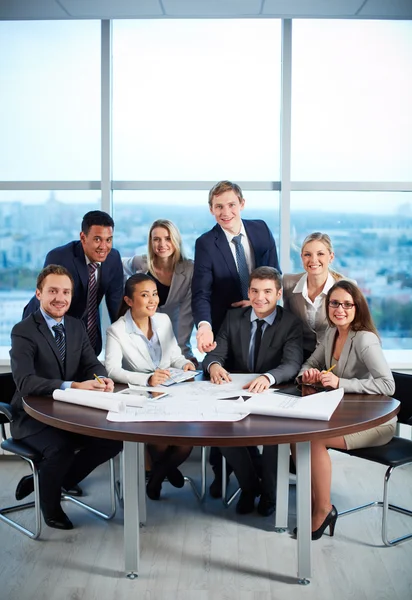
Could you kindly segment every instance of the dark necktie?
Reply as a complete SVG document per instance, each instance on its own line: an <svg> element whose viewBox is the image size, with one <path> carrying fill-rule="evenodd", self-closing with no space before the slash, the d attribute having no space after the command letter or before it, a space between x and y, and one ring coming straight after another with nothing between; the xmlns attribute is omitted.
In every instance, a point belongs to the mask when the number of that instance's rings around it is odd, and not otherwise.
<svg viewBox="0 0 412 600"><path fill-rule="evenodd" d="M247 264L244 250L241 239L243 234L238 235L233 237L232 240L235 245L236 259L238 271L241 287L242 295L242 299L248 299L249 277L249 272Z"/></svg>
<svg viewBox="0 0 412 600"><path fill-rule="evenodd" d="M87 331L91 345L95 348L97 337L97 291L96 270L98 267L98 263L89 263L88 268L89 272L88 287L87 314Z"/></svg>
<svg viewBox="0 0 412 600"><path fill-rule="evenodd" d="M254 353L253 370L256 370L257 363L261 342L263 332L262 328L265 322L263 319L257 319L256 321L257 327L255 337L254 349Z"/></svg>
<svg viewBox="0 0 412 600"><path fill-rule="evenodd" d="M55 333L55 340L63 363L64 363L66 354L66 343L65 338L64 327L62 323L59 324L52 327L52 328Z"/></svg>

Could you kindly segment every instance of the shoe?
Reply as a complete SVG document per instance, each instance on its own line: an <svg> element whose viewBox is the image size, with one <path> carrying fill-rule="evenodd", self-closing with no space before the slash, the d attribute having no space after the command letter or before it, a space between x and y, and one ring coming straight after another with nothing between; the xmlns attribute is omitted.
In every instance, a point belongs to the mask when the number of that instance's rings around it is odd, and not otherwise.
<svg viewBox="0 0 412 600"><path fill-rule="evenodd" d="M257 495L254 491L244 491L242 490L241 494L236 506L236 513L242 515L251 513L254 511L255 503L255 499Z"/></svg>
<svg viewBox="0 0 412 600"><path fill-rule="evenodd" d="M318 529L312 532L311 540L316 540L320 539L328 526L329 528L329 533L330 537L333 537L337 519L338 517L338 513L336 507L332 504L332 508L321 525ZM297 527L293 531L293 535L297 535Z"/></svg>
<svg viewBox="0 0 412 600"><path fill-rule="evenodd" d="M48 526L53 528L65 530L69 530L73 529L73 524L61 508L56 514L43 514L44 520Z"/></svg>
<svg viewBox="0 0 412 600"><path fill-rule="evenodd" d="M82 490L78 484L76 484L67 489L63 485L61 489L62 493L76 497L80 497L84 494Z"/></svg>
<svg viewBox="0 0 412 600"><path fill-rule="evenodd" d="M222 497L222 472L216 472L215 477L209 488L209 492L211 497L216 499ZM228 485L230 477L228 474L226 480L227 485Z"/></svg>
<svg viewBox="0 0 412 600"><path fill-rule="evenodd" d="M175 487L177 488L181 488L184 486L185 482L184 477L180 470L176 467L170 469L167 473L167 478L170 484Z"/></svg>
<svg viewBox="0 0 412 600"><path fill-rule="evenodd" d="M257 508L257 512L261 515L265 517L267 517L271 515L275 512L276 508L276 502L271 499L270 497L265 494L262 494L259 501Z"/></svg>
<svg viewBox="0 0 412 600"><path fill-rule="evenodd" d="M27 475L22 478L19 482L16 488L15 495L16 500L20 501L26 497L34 491L34 482L33 475Z"/></svg>
<svg viewBox="0 0 412 600"><path fill-rule="evenodd" d="M164 479L164 474L162 469L152 468L151 473L146 485L146 492L148 497L152 500L159 500Z"/></svg>

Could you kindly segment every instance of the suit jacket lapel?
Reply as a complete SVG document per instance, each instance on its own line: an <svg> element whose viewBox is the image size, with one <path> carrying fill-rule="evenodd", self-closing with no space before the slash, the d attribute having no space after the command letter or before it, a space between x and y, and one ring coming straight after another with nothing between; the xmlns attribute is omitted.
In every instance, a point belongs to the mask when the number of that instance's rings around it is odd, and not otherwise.
<svg viewBox="0 0 412 600"><path fill-rule="evenodd" d="M78 273L79 278L83 287L87 294L88 280L88 269L84 252L80 240L75 249L75 256L74 261L75 267Z"/></svg>
<svg viewBox="0 0 412 600"><path fill-rule="evenodd" d="M168 296L166 302L164 306L167 306L174 302L178 295L179 290L185 285L186 275L185 275L182 263L177 263L175 270L173 274L170 288Z"/></svg>
<svg viewBox="0 0 412 600"><path fill-rule="evenodd" d="M239 291L240 289L240 281L237 269L234 258L227 239L225 234L220 226L216 225L214 228L215 234L215 244L218 250L221 254L229 269L232 278L236 280L239 284Z"/></svg>
<svg viewBox="0 0 412 600"><path fill-rule="evenodd" d="M333 349L334 341L336 333L336 328L333 327L327 330L325 341L325 366L327 370L332 366L333 356Z"/></svg>
<svg viewBox="0 0 412 600"><path fill-rule="evenodd" d="M46 323L40 311L37 311L35 315L36 320L40 334L42 335L54 354L58 362L62 377L63 379L65 369L62 361L61 356L55 341L54 337ZM67 346L66 348L66 356L67 354Z"/></svg>
<svg viewBox="0 0 412 600"><path fill-rule="evenodd" d="M272 325L267 326L262 337L259 353L257 359L257 363L255 366L255 371L259 374L261 371L261 365L263 362L263 358L266 354L272 342L276 332L276 330L281 320L282 316L281 312L278 306L275 320Z"/></svg>
<svg viewBox="0 0 412 600"><path fill-rule="evenodd" d="M343 348L339 361L339 369L340 377L344 377L343 376L349 356L352 349L353 344L353 340L357 332L350 330L348 336Z"/></svg>

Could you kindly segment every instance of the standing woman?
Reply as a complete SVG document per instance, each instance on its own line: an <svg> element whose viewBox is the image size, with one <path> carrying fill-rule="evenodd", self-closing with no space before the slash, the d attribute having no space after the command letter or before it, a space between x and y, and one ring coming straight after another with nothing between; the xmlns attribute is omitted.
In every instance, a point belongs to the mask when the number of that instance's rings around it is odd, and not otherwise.
<svg viewBox="0 0 412 600"><path fill-rule="evenodd" d="M158 312L167 314L172 322L174 334L185 357L197 366L197 361L193 354L190 342L194 324L191 307L191 286L193 271L193 261L185 258L183 250L180 232L170 220L158 219L151 226L148 237L148 255L138 256L122 259L125 278L139 272L148 273L156 281L159 298L159 305Z"/></svg>
<svg viewBox="0 0 412 600"><path fill-rule="evenodd" d="M159 300L156 284L150 276L143 273L132 275L126 282L123 302L119 312L119 319L108 328L107 335L105 365L110 377L121 383L156 386L165 382L170 376L169 368L174 367L189 370L195 370L194 365L183 356L174 335L171 322L167 315L156 313ZM146 487L147 495L154 500L159 500L163 481L166 477L174 487L184 487L184 478L178 467L189 457L192 447L180 446L152 445L148 444L147 448L152 462L151 474Z"/></svg>
<svg viewBox="0 0 412 600"><path fill-rule="evenodd" d="M303 365L299 374L303 383L312 384L320 382L324 386L334 389L343 388L345 393L393 395L395 388L394 379L382 351L379 338L371 317L365 297L353 282L341 279L330 288L325 301L327 312L328 327L322 340L309 358ZM336 508L331 503L331 461L327 448L350 449L386 445L394 435L397 419L394 418L376 427L356 433L327 439L313 440L311 444L312 516L312 539L319 539L328 527L332 536L338 515Z"/></svg>
<svg viewBox="0 0 412 600"><path fill-rule="evenodd" d="M302 262L306 273L283 275L283 290L284 308L299 317L303 324L303 340L304 360L309 357L323 337L327 326L327 320L324 300L329 290L335 282L343 278L342 275L332 270L330 266L334 258L334 253L331 241L328 235L320 232L314 232L306 237L302 245L301 254Z"/></svg>

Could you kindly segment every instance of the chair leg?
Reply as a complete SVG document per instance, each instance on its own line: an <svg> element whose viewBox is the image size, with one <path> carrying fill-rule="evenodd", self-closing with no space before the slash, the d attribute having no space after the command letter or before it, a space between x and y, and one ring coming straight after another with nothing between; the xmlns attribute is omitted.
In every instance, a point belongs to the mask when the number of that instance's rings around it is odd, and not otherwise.
<svg viewBox="0 0 412 600"><path fill-rule="evenodd" d="M227 464L226 459L222 454L222 502L225 507L229 507L236 498L237 498L241 491L240 487L231 495L227 498Z"/></svg>
<svg viewBox="0 0 412 600"><path fill-rule="evenodd" d="M114 517L116 510L116 490L115 477L114 458L109 460L110 478L110 503L111 505L109 513L105 513L89 505L66 493L61 495L61 499L65 501L69 501L85 509L99 517L108 520L112 519Z"/></svg>
<svg viewBox="0 0 412 600"><path fill-rule="evenodd" d="M195 483L191 477L184 476L184 480L190 484L192 490L199 501L199 502L203 502L206 494L206 447L202 445L201 450L201 486L200 491L197 487Z"/></svg>
<svg viewBox="0 0 412 600"><path fill-rule="evenodd" d="M34 501L10 506L0 509L0 520L6 523L33 540L39 539L41 532L41 523L42 525L40 506L39 483L38 470L35 464L29 459L22 457L25 460L30 464L33 473L34 491ZM6 516L5 515L27 509L30 508L35 508L35 527L33 531L23 526L16 521Z"/></svg>

